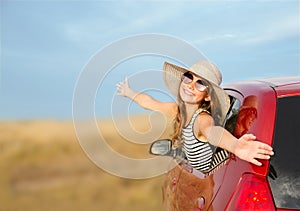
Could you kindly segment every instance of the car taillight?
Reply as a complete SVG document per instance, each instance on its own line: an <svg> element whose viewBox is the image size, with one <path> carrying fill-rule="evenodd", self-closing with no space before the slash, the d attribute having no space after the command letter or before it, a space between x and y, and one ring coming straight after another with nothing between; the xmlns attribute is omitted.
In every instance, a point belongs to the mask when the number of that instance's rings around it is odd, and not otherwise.
<svg viewBox="0 0 300 211"><path fill-rule="evenodd" d="M228 206L227 205L227 210L240 210L238 211L247 210L263 211L268 210L275 210L275 207L267 180L265 177L258 176L250 174L244 174L237 188L237 190L234 194Z"/></svg>

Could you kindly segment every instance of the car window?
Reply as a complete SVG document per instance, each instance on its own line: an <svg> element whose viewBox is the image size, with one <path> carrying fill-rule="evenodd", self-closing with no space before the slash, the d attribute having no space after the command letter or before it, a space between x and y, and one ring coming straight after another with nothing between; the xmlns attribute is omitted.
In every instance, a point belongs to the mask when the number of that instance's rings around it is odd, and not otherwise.
<svg viewBox="0 0 300 211"><path fill-rule="evenodd" d="M226 129L232 134L234 134L235 127L237 122L237 119L241 104L241 102L237 99L232 96L230 96L231 104L231 106L227 115L225 126Z"/></svg>
<svg viewBox="0 0 300 211"><path fill-rule="evenodd" d="M268 178L272 191L276 206L280 208L300 208L300 166L299 162L300 150L300 141L299 137L300 121L300 96L289 97L279 98L277 103L276 118L273 147L275 154L271 159Z"/></svg>

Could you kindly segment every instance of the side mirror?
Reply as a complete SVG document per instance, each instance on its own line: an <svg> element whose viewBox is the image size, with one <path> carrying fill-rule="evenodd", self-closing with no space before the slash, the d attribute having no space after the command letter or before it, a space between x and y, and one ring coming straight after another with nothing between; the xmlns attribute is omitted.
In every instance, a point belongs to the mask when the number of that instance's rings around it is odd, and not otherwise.
<svg viewBox="0 0 300 211"><path fill-rule="evenodd" d="M161 139L163 140L158 140L152 143L150 147L150 154L156 155L165 156L171 155L172 151L172 141L168 139Z"/></svg>

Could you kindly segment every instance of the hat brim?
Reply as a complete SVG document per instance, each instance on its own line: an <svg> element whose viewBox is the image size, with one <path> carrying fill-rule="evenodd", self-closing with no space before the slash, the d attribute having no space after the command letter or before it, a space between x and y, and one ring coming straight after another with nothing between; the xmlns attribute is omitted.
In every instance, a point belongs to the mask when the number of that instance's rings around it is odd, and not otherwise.
<svg viewBox="0 0 300 211"><path fill-rule="evenodd" d="M214 107L212 111L212 115L218 118L214 118L214 119L218 119L218 124L222 126L225 119L230 106L230 99L226 92L224 91L222 87L212 81L209 80L202 75L201 72L196 72L191 69L184 68L167 62L165 62L163 66L164 77L164 81L167 87L170 91L175 97L178 97L178 92L181 81L182 76L185 72L189 71L192 72L197 75L201 78L205 80L209 85L209 86L211 98L212 103L213 101Z"/></svg>

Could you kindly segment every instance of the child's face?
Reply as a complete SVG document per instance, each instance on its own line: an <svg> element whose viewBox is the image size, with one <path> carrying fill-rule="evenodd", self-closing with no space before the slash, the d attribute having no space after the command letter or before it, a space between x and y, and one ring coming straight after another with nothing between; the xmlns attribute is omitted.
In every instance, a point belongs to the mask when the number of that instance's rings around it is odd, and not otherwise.
<svg viewBox="0 0 300 211"><path fill-rule="evenodd" d="M199 104L204 98L207 102L209 99L209 97L207 92L207 88L202 82L202 78L201 78L198 76L189 72L183 75L181 84L180 85L180 89L179 91L181 99L186 103L191 104Z"/></svg>

